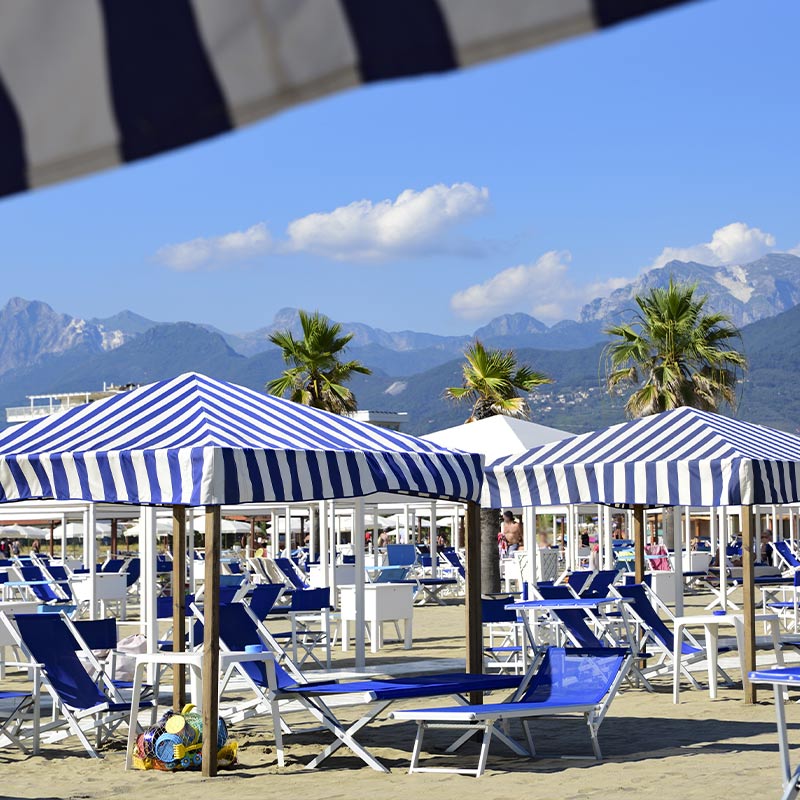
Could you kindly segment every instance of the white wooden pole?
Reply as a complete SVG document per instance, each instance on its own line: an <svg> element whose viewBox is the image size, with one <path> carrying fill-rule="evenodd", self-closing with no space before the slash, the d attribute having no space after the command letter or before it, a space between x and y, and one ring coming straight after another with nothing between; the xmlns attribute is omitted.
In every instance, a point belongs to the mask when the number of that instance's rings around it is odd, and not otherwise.
<svg viewBox="0 0 800 800"><path fill-rule="evenodd" d="M711 552L714 553L718 551L718 509L714 508L709 508L709 526L710 544Z"/></svg>
<svg viewBox="0 0 800 800"><path fill-rule="evenodd" d="M596 505L597 523L596 533L598 548L598 565L601 569L604 563L605 551L605 536L603 515L601 505Z"/></svg>
<svg viewBox="0 0 800 800"><path fill-rule="evenodd" d="M323 585L330 586L329 574L330 576L329 556L328 517L327 501L321 500L318 504L319 530L319 545L320 549L319 556L319 560L320 568L323 574Z"/></svg>
<svg viewBox="0 0 800 800"><path fill-rule="evenodd" d="M316 516L316 510L313 506L309 506L309 561L313 563L316 559L317 551L317 544L314 532Z"/></svg>
<svg viewBox="0 0 800 800"><path fill-rule="evenodd" d="M146 652L155 653L158 649L157 586L156 551L157 531L157 511L155 507L142 507L140 513L140 556L141 560L140 595L140 614L142 622L142 630L146 639ZM151 682L155 679L155 666L151 666L148 677ZM174 635L181 635L182 632L175 632Z"/></svg>
<svg viewBox="0 0 800 800"><path fill-rule="evenodd" d="M67 518L66 514L61 514L61 524L62 528L61 533L61 545L62 559L65 565L68 557L67 526Z"/></svg>
<svg viewBox="0 0 800 800"><path fill-rule="evenodd" d="M404 506L404 531L400 538L401 543L409 543L411 534L410 530L411 522L410 506L406 503Z"/></svg>
<svg viewBox="0 0 800 800"><path fill-rule="evenodd" d="M675 589L675 612L676 616L683 616L684 607L683 554L681 516L681 508L677 506L673 508L674 571ZM687 520L689 516L688 509L685 509Z"/></svg>
<svg viewBox="0 0 800 800"><path fill-rule="evenodd" d="M437 538L438 534L437 521L437 504L435 500L430 503L430 513L431 517L430 521L429 538L429 550L431 561L431 577L436 579L438 571L438 542Z"/></svg>
<svg viewBox="0 0 800 800"><path fill-rule="evenodd" d="M328 545L329 549L329 580L328 584L330 588L331 598L331 604L336 608L338 607L337 576L336 571L338 547L338 533L336 527L336 501L332 499L329 503L329 521L330 525Z"/></svg>
<svg viewBox="0 0 800 800"><path fill-rule="evenodd" d="M719 524L720 529L719 534L719 552L721 605L723 610L727 610L728 603L727 596L727 554L728 532L728 515L727 508L723 506L719 510L720 521Z"/></svg>
<svg viewBox="0 0 800 800"><path fill-rule="evenodd" d="M96 575L97 565L97 544L96 507L94 503L89 503L85 513L85 522L84 537L86 544L86 549L90 579L90 619L93 620L97 619L98 612L97 589L97 579Z"/></svg>
<svg viewBox="0 0 800 800"><path fill-rule="evenodd" d="M355 499L352 530L352 544L355 560L355 669L363 669L365 665L365 581L364 536L364 499L360 497ZM372 637L379 636L379 630L372 630Z"/></svg>
<svg viewBox="0 0 800 800"><path fill-rule="evenodd" d="M535 532L536 526L536 507L530 506L523 508L523 530L526 542L525 546L525 550L527 554L526 573L522 578L528 585L528 598L533 598L538 581L538 545Z"/></svg>
<svg viewBox="0 0 800 800"><path fill-rule="evenodd" d="M773 565L777 566L779 563L779 559L776 548L774 546L779 540L778 532L779 522L779 518L777 506L773 504L771 507L772 527L772 540L773 544L772 557ZM760 538L759 536L758 546L760 549Z"/></svg>
<svg viewBox="0 0 800 800"><path fill-rule="evenodd" d="M604 558L602 563L604 569L609 570L613 568L613 555L612 526L612 509L608 506L603 506L603 526L605 542L605 547Z"/></svg>

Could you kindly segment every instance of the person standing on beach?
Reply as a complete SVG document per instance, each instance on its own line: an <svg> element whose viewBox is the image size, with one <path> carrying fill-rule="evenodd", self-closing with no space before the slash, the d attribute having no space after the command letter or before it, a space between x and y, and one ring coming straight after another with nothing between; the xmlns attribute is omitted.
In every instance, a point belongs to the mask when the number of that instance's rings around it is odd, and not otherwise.
<svg viewBox="0 0 800 800"><path fill-rule="evenodd" d="M523 533L522 524L515 520L513 513L510 511L504 511L503 520L501 527L501 533L507 544L507 553L512 553L521 548L523 544Z"/></svg>

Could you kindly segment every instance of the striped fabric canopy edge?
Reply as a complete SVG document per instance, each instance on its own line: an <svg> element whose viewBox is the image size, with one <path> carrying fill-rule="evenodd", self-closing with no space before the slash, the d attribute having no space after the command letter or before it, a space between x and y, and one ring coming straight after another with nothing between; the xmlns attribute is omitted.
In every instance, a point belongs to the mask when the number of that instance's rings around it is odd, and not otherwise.
<svg viewBox="0 0 800 800"><path fill-rule="evenodd" d="M800 502L800 437L763 426L689 408L682 408L616 425L535 448L522 455L499 459L486 467L482 503L491 507L549 506L576 503L597 503L613 505L687 506L718 506Z"/></svg>
<svg viewBox="0 0 800 800"><path fill-rule="evenodd" d="M384 492L461 500L478 500L482 481L482 456L451 451L424 440L304 406L193 372L171 378L20 426L0 439L0 502L42 498L151 505L156 504L211 505L253 502L291 502L364 496Z"/></svg>
<svg viewBox="0 0 800 800"><path fill-rule="evenodd" d="M66 4L47 0L27 0L0 5L0 142L3 154L0 195L10 194L160 153L228 131L308 100L368 82L450 70L521 51L608 26L689 0L495 0L485 3L456 0L407 0L403 3L368 0L254 0L250 2L220 2L216 0L173 0L157 3L74 0Z"/></svg>

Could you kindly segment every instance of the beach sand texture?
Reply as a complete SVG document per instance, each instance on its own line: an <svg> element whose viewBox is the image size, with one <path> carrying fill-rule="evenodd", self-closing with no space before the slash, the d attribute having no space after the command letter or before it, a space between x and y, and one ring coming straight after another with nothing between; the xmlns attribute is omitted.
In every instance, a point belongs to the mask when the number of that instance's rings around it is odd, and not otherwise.
<svg viewBox="0 0 800 800"><path fill-rule="evenodd" d="M310 772L303 767L332 737L324 730L289 736L286 741L287 767L278 769L270 727L263 718L244 721L231 730L240 743L239 765L214 779L204 779L198 774L124 771L124 729L103 750L103 760L86 758L74 737L46 748L39 757L27 756L11 749L0 750L0 797L92 799L117 797L160 798L177 795L202 800L221 797L261 800L266 797L392 799L418 797L475 799L491 797L582 798L634 797L639 798L771 798L780 796L780 777L772 690L762 689L757 706L744 706L740 689L721 687L718 701L710 702L707 691L684 690L680 706L672 703L670 680L661 679L654 694L627 688L618 696L599 732L605 761L548 759L547 753L591 754L588 734L582 719L537 720L533 727L540 756L536 761L515 756L499 744L492 745L487 772L482 778L439 774L406 774L415 730L413 724L382 721L361 732L359 740L393 770L388 775L374 772L343 747L321 768ZM414 650L404 651L398 644L389 644L367 663L408 661L410 670L418 658L463 658L464 606L416 608ZM428 731L424 748L430 764L472 766L477 760L478 745L469 743L457 756L438 756L451 740L446 731ZM790 740L800 738L800 706L787 706ZM437 699L396 704L398 708L437 704ZM356 720L358 707L342 710L341 719ZM298 713L290 721L305 724L309 717ZM348 666L339 651L335 666Z"/></svg>

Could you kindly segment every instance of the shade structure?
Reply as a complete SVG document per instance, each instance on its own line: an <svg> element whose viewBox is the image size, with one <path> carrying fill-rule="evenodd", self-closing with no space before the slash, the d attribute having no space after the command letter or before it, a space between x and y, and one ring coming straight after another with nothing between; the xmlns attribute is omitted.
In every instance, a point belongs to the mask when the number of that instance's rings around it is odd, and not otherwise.
<svg viewBox="0 0 800 800"><path fill-rule="evenodd" d="M448 448L483 454L488 462L512 454L520 454L540 445L573 437L573 433L525 420L500 414L427 434L423 438Z"/></svg>
<svg viewBox="0 0 800 800"><path fill-rule="evenodd" d="M612 426L536 448L522 455L499 459L487 466L482 502L493 507L590 503L667 506L716 506L789 503L800 501L800 438L782 431L687 407Z"/></svg>
<svg viewBox="0 0 800 800"><path fill-rule="evenodd" d="M195 373L187 373L170 380L155 383L28 424L0 440L0 502L37 498L78 499L100 502L201 506L271 501L288 502L364 496L383 491L460 500L478 500L482 477L481 456L451 452L433 443L307 407Z"/></svg>
<svg viewBox="0 0 800 800"><path fill-rule="evenodd" d="M412 2L374 3L361 0L304 0L213 3L202 0L173 0L167 3L122 3L76 0L67 4L40 0L4 4L0 10L0 139L4 156L0 179L0 196L146 157L219 134L305 101L366 82L445 71L510 54L623 21L685 0L497 0L489 5L458 0L416 0Z"/></svg>

